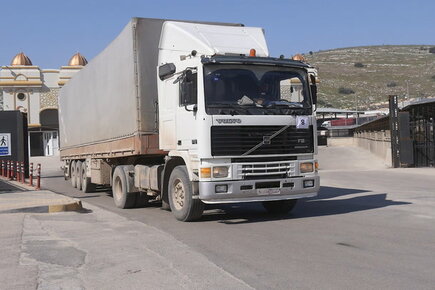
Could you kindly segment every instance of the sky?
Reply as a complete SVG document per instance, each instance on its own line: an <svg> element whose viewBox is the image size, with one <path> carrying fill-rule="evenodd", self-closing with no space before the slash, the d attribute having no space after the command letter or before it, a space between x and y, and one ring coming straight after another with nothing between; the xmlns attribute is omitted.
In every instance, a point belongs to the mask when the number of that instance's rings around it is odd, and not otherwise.
<svg viewBox="0 0 435 290"><path fill-rule="evenodd" d="M78 51L90 60L106 47L119 33L132 17L141 17L240 23L264 28L271 56L278 56L282 54L289 57L297 53L365 45L393 45L402 44L435 45L435 1L431 0L399 0L393 1L381 0L337 1L249 0L156 0L152 1L146 0L74 0L70 1L60 0L0 0L0 65L9 65L14 56L22 51L32 60L33 64L45 69L56 68L67 64L70 57Z"/></svg>

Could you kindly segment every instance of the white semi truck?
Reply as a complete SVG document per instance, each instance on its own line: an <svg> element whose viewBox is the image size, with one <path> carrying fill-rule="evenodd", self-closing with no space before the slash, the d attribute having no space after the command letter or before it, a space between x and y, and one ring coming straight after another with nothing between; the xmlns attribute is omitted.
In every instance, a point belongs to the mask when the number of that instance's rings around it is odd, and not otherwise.
<svg viewBox="0 0 435 290"><path fill-rule="evenodd" d="M316 93L316 72L308 64L296 60L270 57L263 29L235 24L180 21L157 19L133 18L115 40L68 82L60 92L59 107L61 153L66 179L70 179L73 186L85 192L93 191L97 185L111 185L116 206L122 208L144 206L152 200L161 200L163 207L170 209L178 220L189 221L200 219L206 203L262 202L267 212L288 213L299 198L314 197L320 188L315 155L317 150L315 113Z"/></svg>

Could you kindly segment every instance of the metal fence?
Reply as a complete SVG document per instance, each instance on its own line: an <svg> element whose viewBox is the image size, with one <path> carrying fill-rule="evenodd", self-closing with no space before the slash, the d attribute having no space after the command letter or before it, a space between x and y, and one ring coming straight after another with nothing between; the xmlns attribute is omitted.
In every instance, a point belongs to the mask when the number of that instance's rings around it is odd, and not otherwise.
<svg viewBox="0 0 435 290"><path fill-rule="evenodd" d="M435 104L431 104L427 104L407 107L407 109L410 113L410 121L411 137L413 141L414 155L414 165L417 167L435 167L435 134L434 130L435 124Z"/></svg>

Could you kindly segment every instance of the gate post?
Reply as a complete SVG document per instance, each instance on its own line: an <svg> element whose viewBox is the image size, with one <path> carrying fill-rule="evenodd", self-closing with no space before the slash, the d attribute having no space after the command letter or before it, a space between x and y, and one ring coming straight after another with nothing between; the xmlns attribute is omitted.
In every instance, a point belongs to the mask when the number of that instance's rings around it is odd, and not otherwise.
<svg viewBox="0 0 435 290"><path fill-rule="evenodd" d="M394 168L400 167L400 151L399 128L399 116L398 99L397 95L389 95L389 107L391 138L392 161L392 164Z"/></svg>

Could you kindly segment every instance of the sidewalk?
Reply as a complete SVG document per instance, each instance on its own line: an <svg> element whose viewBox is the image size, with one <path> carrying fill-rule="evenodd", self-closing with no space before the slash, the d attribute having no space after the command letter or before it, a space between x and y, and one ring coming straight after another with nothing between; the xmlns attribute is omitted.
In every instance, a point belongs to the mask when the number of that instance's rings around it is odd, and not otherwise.
<svg viewBox="0 0 435 290"><path fill-rule="evenodd" d="M34 188L28 186L14 181L8 181L5 177L0 177L0 213L25 212L37 212L41 213L48 212L71 211L73 210L77 211L82 210L81 200L72 198L45 190L34 190Z"/></svg>
<svg viewBox="0 0 435 290"><path fill-rule="evenodd" d="M251 287L213 263L203 255L193 250L187 245L177 240L172 236L151 226L131 220L87 203L83 203L85 210L53 213L37 213L41 206L69 201L67 197L48 191L24 191L20 189L12 192L9 187L8 192L0 192L0 283L2 289L252 289ZM4 182L0 181L1 188L5 187Z"/></svg>

